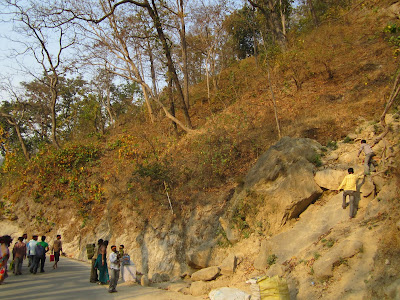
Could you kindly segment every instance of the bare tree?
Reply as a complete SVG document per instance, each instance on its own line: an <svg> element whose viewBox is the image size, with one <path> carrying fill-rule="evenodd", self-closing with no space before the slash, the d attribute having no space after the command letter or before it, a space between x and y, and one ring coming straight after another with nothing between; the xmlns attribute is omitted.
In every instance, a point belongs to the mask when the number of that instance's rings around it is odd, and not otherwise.
<svg viewBox="0 0 400 300"><path fill-rule="evenodd" d="M216 91L218 89L218 85L216 73L217 73L217 57L224 39L223 21L221 22L228 11L227 5L225 1L220 1L219 3L213 4L207 4L201 1L200 5L193 10L193 20L192 39L196 38L201 41L195 46L195 50L201 52L204 59L204 66L206 78L207 92L207 98L210 102L211 92L211 80Z"/></svg>
<svg viewBox="0 0 400 300"><path fill-rule="evenodd" d="M71 38L67 38L66 32L68 29L68 25L63 25L52 23L46 16L47 10L32 1L31 6L24 6L28 3L7 0L6 4L14 9L14 20L19 26L21 34L25 36L27 40L23 42L25 46L24 52L30 52L43 71L44 76L39 78L34 74L30 73L48 87L52 126L51 130L52 134L52 142L55 147L60 148L57 137L57 118L56 105L58 98L58 88L60 75L63 71L61 69L62 57L62 53L74 43L74 36ZM52 41L58 41L54 44Z"/></svg>
<svg viewBox="0 0 400 300"><path fill-rule="evenodd" d="M176 89L177 94L181 104L186 124L182 127L183 123L178 120L168 112L168 111L162 104L159 98L154 96L154 99L162 108L168 118L174 119L179 126L186 131L192 130L192 126L188 108L186 104L182 86L179 79L175 63L172 57L172 45L165 31L162 14L161 16L159 10L163 8L160 1L157 5L155 0L150 1L146 0L141 1L125 0L116 2L109 0L100 0L101 7L101 11L96 10L90 5L79 4L79 8L73 7L61 9L63 13L68 13L71 15L65 20L83 20L89 23L93 27L98 25L107 20L117 19L124 14L120 11L116 12L117 8L124 5L133 5L133 8L137 8L142 13L146 13L153 23L152 30L154 30L156 36L162 48L168 72L167 73L167 78L172 78ZM151 89L144 81L142 77L140 84L145 84L146 88L144 89L147 93L152 94ZM113 50L111 47L107 50ZM89 5L91 9L87 9ZM138 65L136 67L139 72ZM86 8L86 11L81 10ZM115 69L118 70L117 65Z"/></svg>

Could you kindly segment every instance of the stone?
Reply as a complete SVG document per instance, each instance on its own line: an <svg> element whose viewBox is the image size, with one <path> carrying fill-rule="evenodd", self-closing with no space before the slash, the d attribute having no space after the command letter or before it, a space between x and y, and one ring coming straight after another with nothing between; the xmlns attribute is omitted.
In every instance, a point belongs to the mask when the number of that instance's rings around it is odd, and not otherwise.
<svg viewBox="0 0 400 300"><path fill-rule="evenodd" d="M185 282L177 282L172 284L167 287L168 290L176 292L181 292L185 289L190 287L190 284Z"/></svg>
<svg viewBox="0 0 400 300"><path fill-rule="evenodd" d="M194 250L188 253L187 252L186 258L187 264L191 267L196 269L200 269L209 267L210 265L211 260L212 250L211 248L205 248L207 249L198 250Z"/></svg>
<svg viewBox="0 0 400 300"><path fill-rule="evenodd" d="M397 229L400 230L400 222L399 220L396 224Z"/></svg>
<svg viewBox="0 0 400 300"><path fill-rule="evenodd" d="M235 272L237 265L237 257L232 253L231 252L223 261L220 266L221 274L227 275L225 274L232 274Z"/></svg>
<svg viewBox="0 0 400 300"><path fill-rule="evenodd" d="M219 219L220 224L224 231L229 242L233 244L238 242L240 238L240 235L237 229L233 228L227 220L221 217Z"/></svg>
<svg viewBox="0 0 400 300"><path fill-rule="evenodd" d="M341 170L327 169L325 170L319 171L315 173L314 179L315 181L320 187L331 190L337 190L338 187L342 181L346 174L346 172Z"/></svg>
<svg viewBox="0 0 400 300"><path fill-rule="evenodd" d="M355 240L344 240L339 244L334 246L331 251L325 253L322 257L318 258L313 265L314 274L317 278L322 279L326 279L333 276L333 268L338 265L340 265L342 260L347 259L352 257L356 254L362 250L363 244L361 241Z"/></svg>
<svg viewBox="0 0 400 300"><path fill-rule="evenodd" d="M143 275L141 278L141 286L144 286L145 287L149 286L149 282L148 277L147 275Z"/></svg>
<svg viewBox="0 0 400 300"><path fill-rule="evenodd" d="M396 183L392 182L391 184L383 186L381 191L377 194L376 199L377 197L378 201L385 201L383 202L389 201L396 198L396 194L397 188Z"/></svg>
<svg viewBox="0 0 400 300"><path fill-rule="evenodd" d="M346 136L351 140L355 140L357 138L357 134L353 133L350 133Z"/></svg>
<svg viewBox="0 0 400 300"><path fill-rule="evenodd" d="M209 294L209 299L214 300L249 300L253 297L251 295L243 291L236 288L224 287L212 290Z"/></svg>
<svg viewBox="0 0 400 300"><path fill-rule="evenodd" d="M367 197L373 194L374 194L375 190L375 186L373 182L371 182L371 181L368 177L364 177L364 179L362 183L361 184L360 188L360 192L363 197ZM360 183L360 179L358 182Z"/></svg>
<svg viewBox="0 0 400 300"><path fill-rule="evenodd" d="M384 287L384 292L388 299L400 299L400 279L398 279L388 286Z"/></svg>
<svg viewBox="0 0 400 300"><path fill-rule="evenodd" d="M313 266L314 274L317 278L322 279L326 279L333 276L333 264L337 261L337 257L325 257L323 256L314 262Z"/></svg>
<svg viewBox="0 0 400 300"><path fill-rule="evenodd" d="M279 231L280 226L284 225L288 220L296 218L314 201L322 194L322 189L314 182L314 173L315 165L318 161L318 151L322 146L316 141L309 139L284 137L262 155L260 157L247 174L244 180L243 190L232 199L232 203L240 204L248 198L255 197L261 202L259 209L259 214L268 219L270 226L270 234ZM231 210L234 211L235 207Z"/></svg>
<svg viewBox="0 0 400 300"><path fill-rule="evenodd" d="M383 187L386 183L386 179L381 176L377 175L379 176L376 176L372 177L373 182L375 186L375 190L377 194L378 193L382 190Z"/></svg>
<svg viewBox="0 0 400 300"><path fill-rule="evenodd" d="M191 277L192 281L207 281L215 279L219 274L220 276L220 268L216 266L212 266L214 267L210 267L203 269L202 269L194 273L193 273Z"/></svg>
<svg viewBox="0 0 400 300"><path fill-rule="evenodd" d="M211 289L206 282L202 281L196 281L192 283L190 287L190 294L194 296L199 296L207 294Z"/></svg>
<svg viewBox="0 0 400 300"><path fill-rule="evenodd" d="M272 264L268 270L267 269L266 275L272 277L276 275L281 276L283 276L285 272L285 270L283 266L279 264Z"/></svg>
<svg viewBox="0 0 400 300"><path fill-rule="evenodd" d="M268 264L267 260L268 258L268 243L265 239L261 242L261 246L259 254L256 258L254 262L254 265L255 269L260 270L265 270Z"/></svg>
<svg viewBox="0 0 400 300"><path fill-rule="evenodd" d="M329 154L324 157L323 158L324 161L328 162L337 160L339 157L338 153L334 152L333 152Z"/></svg>
<svg viewBox="0 0 400 300"><path fill-rule="evenodd" d="M170 276L166 273L161 273L160 275L160 279L163 281L161 282L165 282L170 281Z"/></svg>
<svg viewBox="0 0 400 300"><path fill-rule="evenodd" d="M343 164L350 165L354 165L356 164L358 160L357 156L357 152L347 152L342 154L341 154L338 159L338 162Z"/></svg>
<svg viewBox="0 0 400 300"><path fill-rule="evenodd" d="M160 283L162 282L161 275L158 273L154 273L151 278L151 282L154 283Z"/></svg>

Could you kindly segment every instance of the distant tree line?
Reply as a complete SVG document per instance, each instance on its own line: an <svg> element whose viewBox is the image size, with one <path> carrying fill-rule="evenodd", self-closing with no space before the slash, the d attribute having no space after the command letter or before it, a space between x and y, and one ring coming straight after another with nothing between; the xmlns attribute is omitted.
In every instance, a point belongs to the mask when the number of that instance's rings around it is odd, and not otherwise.
<svg viewBox="0 0 400 300"><path fill-rule="evenodd" d="M189 86L201 82L206 82L208 99L219 88L217 75L235 61L254 56L258 62L273 48L275 52L286 51L291 34L297 35L312 29L334 15L335 9L351 4L348 0L300 0L250 0L243 2L241 8L235 8L229 1L183 0L119 0L78 1L50 0L41 1L5 0L1 3L4 18L10 16L15 28L14 41L21 43L16 55L30 55L41 69L37 74L21 65L29 80L22 82L20 89L3 80L2 85L8 96L2 100L0 108L0 144L2 153L21 151L27 160L44 145L50 144L59 149L67 141L92 134L102 134L116 123L122 115L145 116L149 126L157 126L161 114L170 120L175 128L188 132L193 130L190 109L193 104L189 94Z"/></svg>

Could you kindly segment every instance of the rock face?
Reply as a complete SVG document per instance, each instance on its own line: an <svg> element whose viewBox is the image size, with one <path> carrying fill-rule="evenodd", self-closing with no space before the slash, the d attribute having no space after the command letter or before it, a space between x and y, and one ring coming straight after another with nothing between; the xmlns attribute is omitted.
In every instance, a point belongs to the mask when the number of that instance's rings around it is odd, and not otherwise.
<svg viewBox="0 0 400 300"><path fill-rule="evenodd" d="M210 248L204 248L206 249L201 249L194 251L189 252L186 256L186 261L189 266L196 269L200 269L209 267L210 265L211 258L212 254L212 249Z"/></svg>
<svg viewBox="0 0 400 300"><path fill-rule="evenodd" d="M333 270L334 266L339 265L349 258L360 252L363 247L363 243L361 241L353 240L345 240L324 255L320 258L314 263L314 270L316 278L325 279L331 277L333 274Z"/></svg>
<svg viewBox="0 0 400 300"><path fill-rule="evenodd" d="M240 236L237 230L231 227L229 221L221 217L220 216L219 221L221 226L225 232L226 233L226 237L230 243L231 242L233 244L239 241Z"/></svg>
<svg viewBox="0 0 400 300"><path fill-rule="evenodd" d="M329 169L328 169L316 172L315 176L314 178L316 183L322 188L328 189L331 190L336 190L340 184L346 174L346 172L339 170Z"/></svg>
<svg viewBox="0 0 400 300"><path fill-rule="evenodd" d="M242 203L256 198L260 204L258 213L254 218L259 222L267 221L270 228L271 232L278 230L281 225L285 224L287 220L298 217L309 205L321 195L322 191L320 187L315 183L313 174L315 166L312 162L316 162L319 159L318 152L322 145L311 139L283 137L278 143L271 147L261 156L245 177L243 190L238 194L234 200L238 206Z"/></svg>

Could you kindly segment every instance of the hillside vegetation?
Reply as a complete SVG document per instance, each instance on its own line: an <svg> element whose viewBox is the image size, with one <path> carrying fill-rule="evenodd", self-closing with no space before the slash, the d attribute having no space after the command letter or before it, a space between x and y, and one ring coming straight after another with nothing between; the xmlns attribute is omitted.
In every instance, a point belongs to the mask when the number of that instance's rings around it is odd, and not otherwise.
<svg viewBox="0 0 400 300"><path fill-rule="evenodd" d="M23 231L53 235L61 232L71 256L83 259L86 244L102 238L125 244L134 258L143 257L143 246L147 240L148 261L141 263L143 274L154 273L159 269L172 273L184 273L184 265L167 267L168 259L152 266L152 251L173 249L174 259L184 261L188 251L217 240L217 247L230 247L217 220L231 208L232 194L244 184L245 176L260 156L279 140L271 91L276 102L278 117L282 136L313 139L329 149L352 133L359 124L366 122L376 123L374 134L380 135L379 120L391 91L398 68L399 41L400 37L399 6L389 1L363 1L338 12L336 16L323 22L318 28L299 33L294 30L290 33L288 46L285 51L258 56L258 62L253 56L235 62L218 74L218 91L213 90L208 101L205 81L190 87L190 112L194 130L187 133L176 130L161 110L156 112L157 124L150 123L144 110L122 116L114 127L101 134L77 134L73 140L66 142L60 150L47 145L26 163L17 155L8 155L2 168L1 179L0 222L10 220ZM232 214L230 222L239 229L241 241L257 231L263 237L275 235L286 228L259 228L249 221L255 213L252 207L243 207L239 215ZM317 167L322 156L316 156L313 162ZM390 245L392 238L385 236L382 240ZM391 112L396 112L399 104L398 99ZM173 241L172 233L182 242Z"/></svg>

